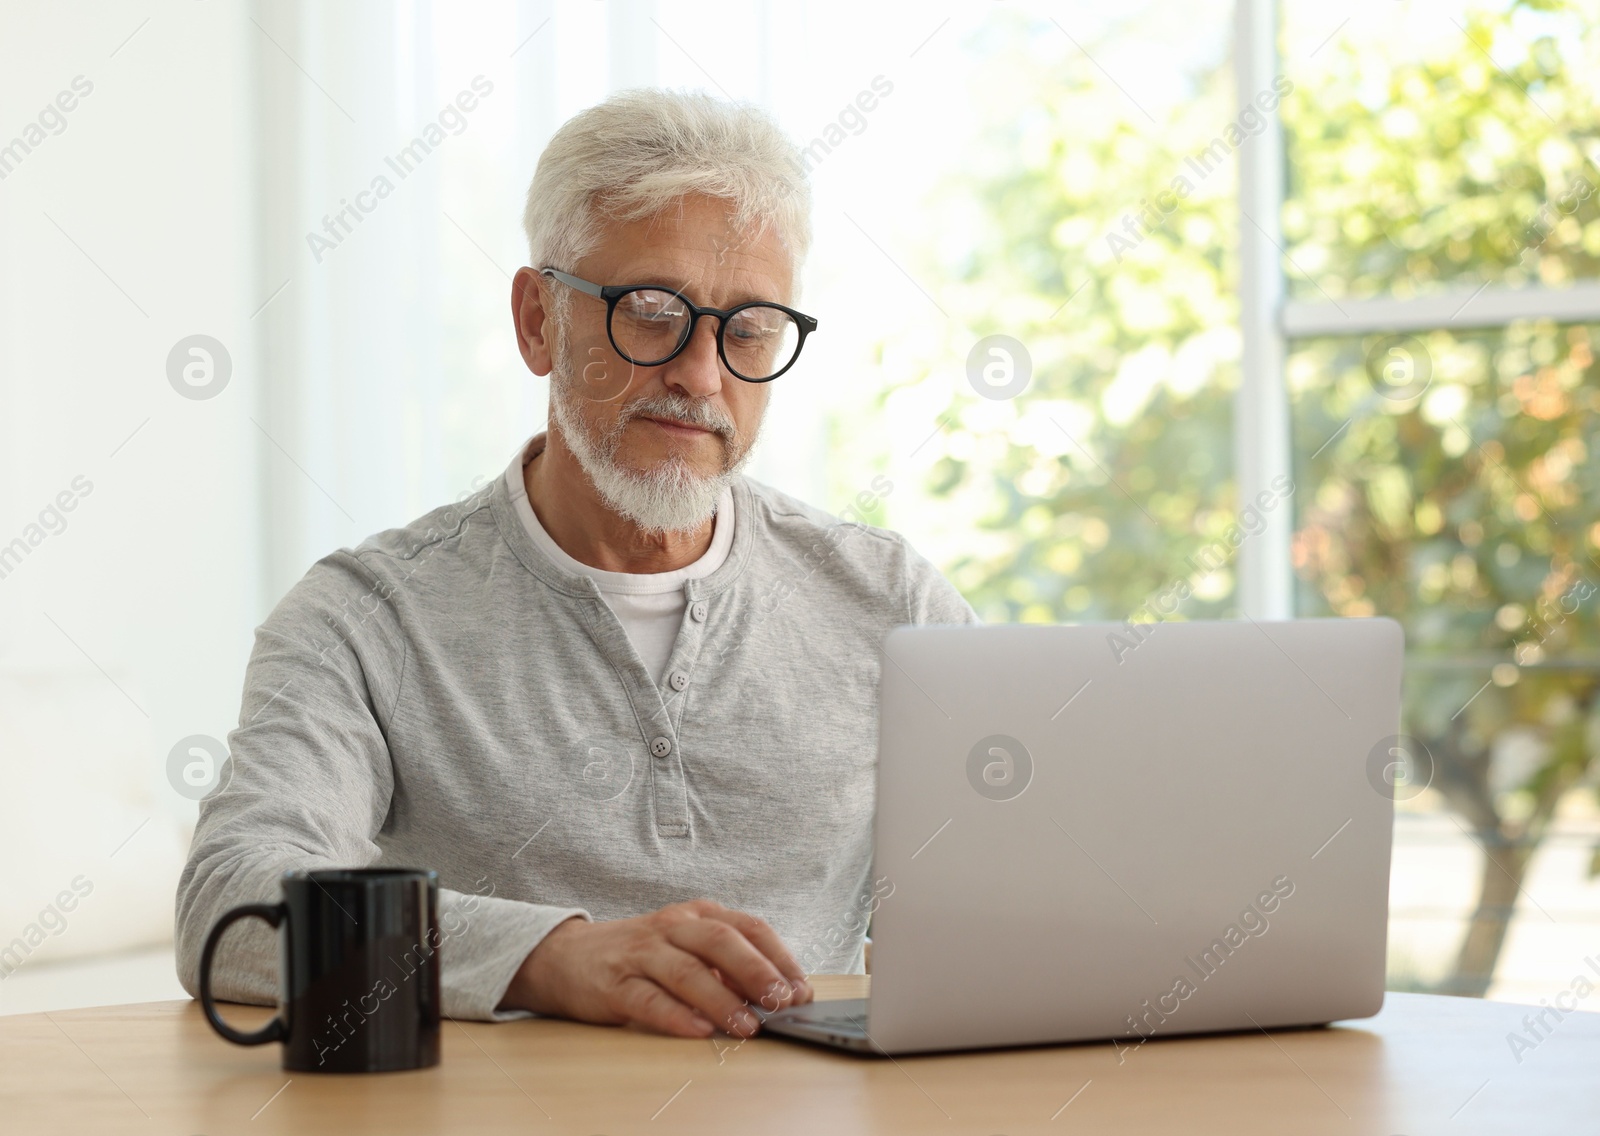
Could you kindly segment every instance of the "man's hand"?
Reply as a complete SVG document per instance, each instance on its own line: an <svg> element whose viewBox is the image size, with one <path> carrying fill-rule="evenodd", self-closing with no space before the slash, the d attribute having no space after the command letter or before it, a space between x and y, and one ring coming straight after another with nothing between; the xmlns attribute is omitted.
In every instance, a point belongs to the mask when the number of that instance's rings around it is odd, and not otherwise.
<svg viewBox="0 0 1600 1136"><path fill-rule="evenodd" d="M757 917L703 899L672 905L641 917L601 922L570 919L552 930L526 958L508 988L501 1007L606 1024L633 1024L680 1037L708 1037L716 1028L741 1038L753 1035L760 1026L748 1003L769 1011L812 1000L812 991L795 959L771 927Z"/></svg>

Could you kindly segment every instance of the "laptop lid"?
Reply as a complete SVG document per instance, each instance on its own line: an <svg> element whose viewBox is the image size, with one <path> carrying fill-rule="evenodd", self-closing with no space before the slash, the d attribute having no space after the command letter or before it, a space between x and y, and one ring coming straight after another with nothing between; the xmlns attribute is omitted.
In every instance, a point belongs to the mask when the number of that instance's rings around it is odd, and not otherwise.
<svg viewBox="0 0 1600 1136"><path fill-rule="evenodd" d="M1372 1015L1381 1007L1384 989L1393 771L1407 744L1399 738L1403 632L1391 619L1169 623L1144 625L906 627L889 633L883 649L875 857L874 975L868 1027L876 1046L894 1052L1020 1044L1307 1024Z"/></svg>

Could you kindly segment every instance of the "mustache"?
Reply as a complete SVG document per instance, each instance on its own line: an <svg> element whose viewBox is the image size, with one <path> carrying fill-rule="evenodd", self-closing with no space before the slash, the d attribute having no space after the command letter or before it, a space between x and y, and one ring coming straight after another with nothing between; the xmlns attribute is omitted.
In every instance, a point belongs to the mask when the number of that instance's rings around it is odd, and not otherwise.
<svg viewBox="0 0 1600 1136"><path fill-rule="evenodd" d="M731 444L736 440L736 427L731 415L706 400L697 400L675 392L668 392L663 394L641 397L622 408L612 429L618 434L632 421L639 418L666 418L713 432L726 443Z"/></svg>

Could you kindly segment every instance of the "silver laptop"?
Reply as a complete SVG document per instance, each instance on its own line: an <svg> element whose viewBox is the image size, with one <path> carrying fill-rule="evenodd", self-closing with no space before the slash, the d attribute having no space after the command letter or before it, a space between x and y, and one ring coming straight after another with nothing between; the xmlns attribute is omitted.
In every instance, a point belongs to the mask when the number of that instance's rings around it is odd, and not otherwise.
<svg viewBox="0 0 1600 1136"><path fill-rule="evenodd" d="M1391 619L1138 625L903 627L886 636L881 676L871 999L815 1003L764 1016L766 1032L861 1052L904 1053L1114 1038L1124 1061L1148 1040L1202 1032L1313 1025L1374 1015L1384 998L1393 785L1398 775L1416 780L1424 757L1399 733L1403 632Z"/></svg>

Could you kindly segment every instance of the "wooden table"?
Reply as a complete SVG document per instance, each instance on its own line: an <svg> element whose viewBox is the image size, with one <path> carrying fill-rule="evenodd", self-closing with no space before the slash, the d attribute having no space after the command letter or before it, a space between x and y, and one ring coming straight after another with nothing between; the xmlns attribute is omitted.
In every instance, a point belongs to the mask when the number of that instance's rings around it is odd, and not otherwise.
<svg viewBox="0 0 1600 1136"><path fill-rule="evenodd" d="M193 1003L177 1001L0 1018L0 1133L272 1133L712 1133L1096 1133L1361 1134L1600 1133L1600 1013L1571 1013L1518 1063L1508 1042L1530 1007L1421 995L1391 994L1380 1017L1333 1028L1157 1041L1122 1056L1108 1043L890 1059L859 1058L771 1039L687 1041L542 1019L501 1025L445 1022L443 1065L420 1072L356 1077L280 1072L277 1047L238 1048L214 1036ZM816 981L821 997L859 996L864 978L824 977ZM266 1018L267 1010L228 1006L229 1017L247 1028Z"/></svg>

